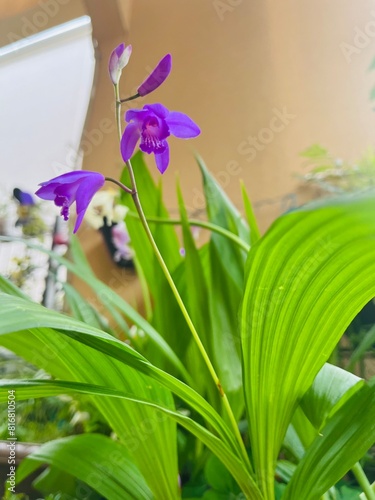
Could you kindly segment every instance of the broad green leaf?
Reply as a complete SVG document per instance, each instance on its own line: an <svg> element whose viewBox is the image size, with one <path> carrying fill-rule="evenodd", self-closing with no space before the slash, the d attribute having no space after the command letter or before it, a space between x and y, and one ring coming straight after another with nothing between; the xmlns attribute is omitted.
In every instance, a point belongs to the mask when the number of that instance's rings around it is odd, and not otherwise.
<svg viewBox="0 0 375 500"><path fill-rule="evenodd" d="M216 367L222 384L226 391L236 417L240 418L244 407L242 383L241 351L238 327L238 312L242 298L242 293L244 278L244 267L246 252L229 240L216 233L212 233L208 247L209 255L209 264L206 270L207 280L210 292L208 299L212 319L213 339L213 360ZM249 244L250 239L249 230L238 211L234 206L206 168L202 160L198 156L197 160L202 173L207 213L209 221L232 232Z"/></svg>
<svg viewBox="0 0 375 500"><path fill-rule="evenodd" d="M148 362L145 358L126 344L113 337L90 326L36 304L0 293L0 314L2 318L0 325L0 343L39 366L45 363L45 369L59 378L66 378L66 366L70 367L70 363L81 361L81 357L73 354L74 348L77 352L81 343L94 349L96 353L92 350L82 350L82 359L88 356L86 370L81 370L85 375L96 374L105 380L109 379L108 387L114 386L115 382L110 374L101 365L102 359L105 366L109 362L107 358L113 358L145 375L151 378L173 392L193 408L206 420L208 424L234 451L238 450L238 446L231 432L216 411L196 392L182 382ZM140 395L146 390L146 396L150 396L147 390L151 390L154 384L150 384L150 379L146 379L145 383L139 385ZM125 384L120 384L124 389L133 382L130 377ZM106 354L95 362L93 356L101 353ZM65 359L69 353L72 357L71 362ZM163 398L154 398L161 404ZM54 349L53 340L56 345L56 352ZM139 379L135 377L135 383ZM100 367L99 372L96 367Z"/></svg>
<svg viewBox="0 0 375 500"><path fill-rule="evenodd" d="M19 288L10 281L5 278L5 277L0 275L0 291L10 295L23 298L26 300L30 300L28 296L22 292Z"/></svg>
<svg viewBox="0 0 375 500"><path fill-rule="evenodd" d="M240 492L232 476L223 466L220 462L215 456L211 456L208 460L205 466L204 473L206 479L208 483L215 493L223 496L223 498L228 499L228 497L234 496L239 499L240 498L245 498L239 494Z"/></svg>
<svg viewBox="0 0 375 500"><path fill-rule="evenodd" d="M181 296L197 331L204 347L211 360L212 358L212 330L210 312L201 306L206 302L210 292L207 286L202 262L200 258L200 254L196 247L189 223L187 213L183 199L181 190L179 185L177 185L177 193L180 215L182 223L183 240L185 256L183 264L183 279L184 285ZM204 395L208 393L208 398L211 404L216 407L215 403L218 399L218 392L216 386L210 380L211 376L207 368L195 342L191 340L187 357L187 364L190 372L195 374L196 383L200 393ZM181 278L179 282L181 285Z"/></svg>
<svg viewBox="0 0 375 500"><path fill-rule="evenodd" d="M240 214L214 179L207 169L202 159L197 156L197 160L203 177L203 184L208 218L210 222L229 230L240 237L249 244L250 241L249 229L246 226ZM234 283L241 289L243 284L243 263L246 256L244 252L235 245L228 245L224 238L214 232L211 236L211 243L218 250L225 265L230 271L230 275Z"/></svg>
<svg viewBox="0 0 375 500"><path fill-rule="evenodd" d="M120 358L128 358L143 363L144 358L124 343L103 332L71 318L46 309L37 304L0 293L0 313L2 320L0 324L0 343L28 361L57 377L79 382L94 383L111 388L121 387L124 391L128 391L173 408L174 404L171 393L157 382L99 350L90 348L81 342L83 337L95 340L90 345L95 348L95 341L104 343L107 348L111 347L121 352ZM128 448L135 462L147 481L156 498L165 498L175 492L175 483L177 475L176 433L175 425L171 420L160 419L158 413L155 409L143 406L136 406L127 401L93 396L92 400L119 438ZM73 339L81 340L80 344Z"/></svg>
<svg viewBox="0 0 375 500"><path fill-rule="evenodd" d="M107 321L85 300L75 288L68 283L63 283L62 286L65 293L65 298L68 306L73 317L85 323L108 332L112 334Z"/></svg>
<svg viewBox="0 0 375 500"><path fill-rule="evenodd" d="M318 500L329 488L340 480L346 473L367 451L375 441L375 379L373 381L363 386L337 410L311 446L297 467L283 497L283 500L293 500L300 498L307 500Z"/></svg>
<svg viewBox="0 0 375 500"><path fill-rule="evenodd" d="M283 446L291 452L298 462L304 454L306 449L313 441L318 433L317 431L299 405L293 415L291 422L288 427L283 443Z"/></svg>
<svg viewBox="0 0 375 500"><path fill-rule="evenodd" d="M220 226L228 229L240 236L244 240L249 242L249 230L243 220L239 212L213 177L200 157L196 155L196 158L202 174L204 191L207 205L207 210L210 221Z"/></svg>
<svg viewBox="0 0 375 500"><path fill-rule="evenodd" d="M225 267L219 248L209 243L209 265L207 271L209 288L208 303L211 315L213 332L212 347L213 360L216 367L222 384L227 394L235 415L239 419L243 412L244 406L241 355L238 321L238 313L241 301L241 295L239 289L234 285L230 276L230 267Z"/></svg>
<svg viewBox="0 0 375 500"><path fill-rule="evenodd" d="M298 462L302 458L305 452L305 447L297 431L292 423L288 427L283 443L283 447L289 451L294 457Z"/></svg>
<svg viewBox="0 0 375 500"><path fill-rule="evenodd" d="M116 321L117 327L123 334L128 335L129 333L129 327L123 317L114 305L106 293L105 285L99 280L97 279L84 254L77 236L71 235L70 244L69 248L74 264L65 267L70 271L75 273L79 278L84 281L92 287L105 307L106 313L109 313L114 319ZM73 266L79 272L72 271Z"/></svg>
<svg viewBox="0 0 375 500"><path fill-rule="evenodd" d="M63 393L75 393L75 392L124 399L140 404L153 407L166 414L201 440L219 459L228 469L236 480L243 491L255 500L262 499L254 480L240 461L223 441L215 436L202 426L182 413L176 412L166 407L134 395L125 393L111 388L73 382L48 380L31 380L27 381L13 380L0 381L0 388L7 389L11 388L16 390L18 400L26 399L30 397L44 397ZM7 391L0 391L0 402L6 402L8 394Z"/></svg>
<svg viewBox="0 0 375 500"><path fill-rule="evenodd" d="M106 308L112 310L116 308L142 330L156 348L158 352L162 352L165 357L183 376L187 381L191 381L191 378L180 360L175 353L160 334L136 311L113 290L108 286L103 283L91 273L86 273L82 272L80 266L62 257L56 253L48 250L27 240L6 237L0 236L0 241L22 241L29 247L48 254L61 264L65 266L69 272L71 272L77 276L90 286L95 292L98 298ZM79 244L73 237L72 244Z"/></svg>
<svg viewBox="0 0 375 500"><path fill-rule="evenodd" d="M148 499L154 498L144 478L131 459L126 446L105 436L97 434L82 434L52 441L43 445L25 459L17 468L17 482L21 481L31 473L44 464L48 464L74 476L91 487L106 498L113 500L121 500L125 498Z"/></svg>
<svg viewBox="0 0 375 500"><path fill-rule="evenodd" d="M33 488L41 492L47 500L49 493L56 494L57 492L56 500L63 500L65 499L70 500L75 497L77 497L77 487L80 486L75 478L71 475L53 466L47 466L47 468L32 482ZM89 487L85 486L86 494ZM90 493L93 493L92 489ZM18 470L17 468L16 475Z"/></svg>
<svg viewBox="0 0 375 500"><path fill-rule="evenodd" d="M371 194L318 203L287 214L278 219L264 236L250 251L247 266L247 275L242 312L242 339L244 374L244 383L253 458L263 493L271 500L274 494L273 478L276 460L289 423L297 405L330 355L346 328L362 308L375 294L375 217L375 199Z"/></svg>
<svg viewBox="0 0 375 500"><path fill-rule="evenodd" d="M297 466L293 463L286 460L278 460L276 468L276 473L277 477L281 479L286 483L288 483L292 477L295 471L296 467Z"/></svg>
<svg viewBox="0 0 375 500"><path fill-rule="evenodd" d="M317 430L320 430L331 415L334 412L357 390L364 384L364 381L351 373L336 366L326 363L319 372L310 388L301 400L300 404L304 412Z"/></svg>

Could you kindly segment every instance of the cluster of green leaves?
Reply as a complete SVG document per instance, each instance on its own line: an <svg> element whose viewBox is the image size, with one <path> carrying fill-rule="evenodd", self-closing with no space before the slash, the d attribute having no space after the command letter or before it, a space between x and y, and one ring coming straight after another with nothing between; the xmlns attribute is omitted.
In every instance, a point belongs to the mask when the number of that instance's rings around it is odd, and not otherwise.
<svg viewBox="0 0 375 500"><path fill-rule="evenodd" d="M209 241L198 249L191 232L191 227L180 189L178 193L182 245L163 202L161 187L154 184L140 155L133 161L139 192L151 230L217 373L238 422L248 454L246 458L223 408L221 397L206 368L135 213L128 214L127 224L135 251L137 270L143 285L147 314L146 320L117 293L96 279L76 241L72 239L72 261L55 256L92 288L97 307L100 302L112 316L112 327L103 327L101 315L75 292L67 291L77 318L71 318L34 304L6 280L1 279L0 316L0 344L53 375L50 380L2 380L0 388L0 401L6 401L8 389L16 389L17 400L67 394L87 394L115 434L116 439L98 434L85 434L52 441L22 462L16 474L19 482L42 464L49 464L37 486L45 493L56 493L58 477L76 478L74 498L85 498L85 486L107 499L174 499L183 498L281 500L348 498L353 491L339 482L351 468L368 498L375 498L375 493L357 464L375 441L375 380L365 381L344 370L326 363L344 331L361 309L375 294L375 197L371 194L319 203L281 216L260 239L245 188L243 194L247 221L243 219L199 159L207 205ZM144 335L131 334L130 322ZM129 196L122 199L134 211ZM128 335L131 345L118 339Z"/></svg>

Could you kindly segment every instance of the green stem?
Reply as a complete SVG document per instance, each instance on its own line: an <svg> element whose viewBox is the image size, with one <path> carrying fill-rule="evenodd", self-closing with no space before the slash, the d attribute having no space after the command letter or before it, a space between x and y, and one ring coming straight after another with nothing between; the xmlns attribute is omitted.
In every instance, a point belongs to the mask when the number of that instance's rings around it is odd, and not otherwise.
<svg viewBox="0 0 375 500"><path fill-rule="evenodd" d="M203 228L219 234L233 241L244 250L248 253L250 249L249 245L235 234L215 224L209 222L203 221L196 219L189 219L190 226L195 226ZM179 219L170 219L155 217L148 217L147 219L148 223L157 223L175 225L181 225L182 221ZM135 217L138 218L138 214L137 214L128 211L127 216Z"/></svg>
<svg viewBox="0 0 375 500"><path fill-rule="evenodd" d="M116 118L117 128L119 139L120 142L121 140L122 135L121 116L121 102L119 92L119 85L117 84L114 85L115 99L116 106L115 110Z"/></svg>
<svg viewBox="0 0 375 500"><path fill-rule="evenodd" d="M152 317L152 307L150 294L145 275L143 269L140 264L135 254L133 258L137 274L141 287L144 302L146 319L150 322Z"/></svg>
<svg viewBox="0 0 375 500"><path fill-rule="evenodd" d="M138 93L134 95L124 99L120 100L121 99L116 99L116 103L118 100L120 103L121 104L135 99L141 96Z"/></svg>
<svg viewBox="0 0 375 500"><path fill-rule="evenodd" d="M375 500L375 493L370 484L368 479L363 470L362 467L358 461L351 469L357 481L361 488L362 488L363 492L368 500Z"/></svg>
<svg viewBox="0 0 375 500"><path fill-rule="evenodd" d="M105 177L105 180L108 181L112 182L116 184L127 193L132 195L133 194L133 190L129 188L119 181L111 177Z"/></svg>

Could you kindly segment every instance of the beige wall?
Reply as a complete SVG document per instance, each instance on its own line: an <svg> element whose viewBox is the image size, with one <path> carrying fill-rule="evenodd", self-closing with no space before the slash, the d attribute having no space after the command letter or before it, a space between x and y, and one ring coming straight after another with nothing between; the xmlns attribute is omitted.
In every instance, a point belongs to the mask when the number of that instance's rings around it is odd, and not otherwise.
<svg viewBox="0 0 375 500"><path fill-rule="evenodd" d="M107 72L107 63L111 50L122 41L133 44L133 55L125 74L122 90L123 97L134 90L160 58L170 51L173 57L173 72L163 86L142 102L163 102L167 107L188 113L202 128L202 136L192 141L171 140L171 166L163 177L167 205L174 211L176 207L174 188L176 172L180 176L187 204L192 211L202 208L200 181L192 150L198 151L212 170L224 184L225 190L241 209L239 178L244 179L254 203L263 229L286 207L279 200L298 189L295 173L303 171L299 152L315 142L321 143L338 156L354 160L372 143L375 118L368 97L375 78L367 69L375 55L375 8L372 1L325 0L263 0L160 0L156 1L100 0L68 1L53 20L85 10L92 16L95 35L98 41L98 72L95 95L87 126L88 138L94 130L101 130L103 137L84 160L84 168L101 171L108 175L118 176L122 165L114 128L112 88ZM100 276L113 282L114 272L101 245L99 236L90 230L82 229L81 236L84 246ZM258 151L245 142L252 136L257 142ZM284 124L277 117L285 109ZM158 174L150 157L150 163L156 178ZM14 28L15 21L7 19L8 26ZM4 20L0 27L3 42ZM271 125L276 131L267 130Z"/></svg>
<svg viewBox="0 0 375 500"><path fill-rule="evenodd" d="M134 47L134 57L128 73L130 87L138 82L147 67L170 50L174 61L173 74L161 89L149 98L162 101L170 108L188 112L202 127L202 137L190 142L174 141L172 147L173 163L165 178L169 206L175 207L173 191L174 173L179 171L187 198L193 208L200 202L194 194L200 188L191 148L197 149L214 172L225 171L232 162L238 162L241 173L230 177L221 175L226 191L240 205L238 177L244 178L254 202L281 196L295 190L296 184L293 174L302 168L298 153L314 142L320 142L339 156L354 159L372 144L374 117L368 97L374 77L366 71L375 53L374 35L359 54L354 54L350 63L345 59L340 46L343 42L352 43L356 27L364 29L370 20L375 24L375 17L371 16L372 2L291 0L284 1L270 0L262 2L242 0L220 2L197 0L165 0L157 2L135 1L129 39ZM275 108L281 110L285 107L290 116L289 123L272 137L264 128L280 123L272 120ZM274 208L265 206L258 211L263 228L267 226L281 208L279 203ZM242 143L250 136L259 136L270 143L258 145L263 150L248 152L250 148ZM219 7L226 4L229 8L220 14Z"/></svg>

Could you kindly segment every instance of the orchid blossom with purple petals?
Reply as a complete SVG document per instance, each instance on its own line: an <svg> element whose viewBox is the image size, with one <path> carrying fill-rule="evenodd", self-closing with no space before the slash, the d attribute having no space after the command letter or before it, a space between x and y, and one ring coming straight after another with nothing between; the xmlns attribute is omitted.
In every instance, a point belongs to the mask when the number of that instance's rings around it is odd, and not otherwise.
<svg viewBox="0 0 375 500"><path fill-rule="evenodd" d="M113 85L118 85L122 71L122 70L128 63L131 55L132 49L131 45L126 46L122 43L116 47L112 52L109 61L109 72Z"/></svg>
<svg viewBox="0 0 375 500"><path fill-rule="evenodd" d="M34 193L40 198L46 200L53 200L56 206L61 207L61 215L65 220L69 220L69 209L73 202L76 202L76 209L77 217L73 233L76 233L81 224L87 208L95 193L104 185L105 178L101 173L86 171L74 171L63 174L48 181L39 184L41 187Z"/></svg>
<svg viewBox="0 0 375 500"><path fill-rule="evenodd" d="M169 110L161 104L145 105L142 110L132 109L127 111L125 117L128 124L126 127L121 140L121 153L124 161L127 162L131 157L138 141L140 138L140 149L147 154L154 153L157 167L159 171L163 174L169 165L169 147L166 139L171 135L184 139L194 138L200 134L200 129L188 116L183 113Z"/></svg>
<svg viewBox="0 0 375 500"><path fill-rule="evenodd" d="M148 77L144 81L138 88L137 91L139 96L144 96L152 92L160 86L166 79L169 75L171 70L172 62L172 58L170 54L167 54L158 64Z"/></svg>

